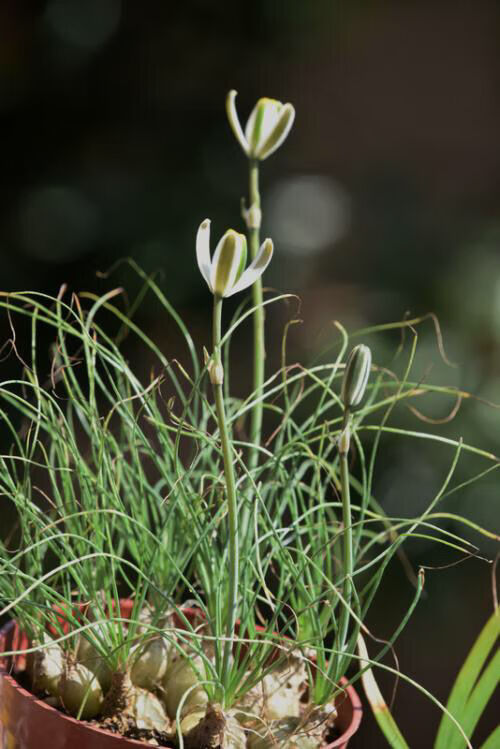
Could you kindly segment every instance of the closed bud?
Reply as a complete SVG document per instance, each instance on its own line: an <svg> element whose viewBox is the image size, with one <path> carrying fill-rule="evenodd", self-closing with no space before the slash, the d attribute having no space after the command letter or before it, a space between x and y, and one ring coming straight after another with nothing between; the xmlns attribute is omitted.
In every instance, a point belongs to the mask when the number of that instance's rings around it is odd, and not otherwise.
<svg viewBox="0 0 500 749"><path fill-rule="evenodd" d="M208 372L210 380L213 385L222 385L224 380L224 371L222 363L219 361L215 361L209 354L206 348L204 346L203 350L204 356L204 362Z"/></svg>
<svg viewBox="0 0 500 749"><path fill-rule="evenodd" d="M340 435L339 440L339 451L340 455L347 455L349 451L350 447L350 442L351 432L350 427L348 424L343 430Z"/></svg>
<svg viewBox="0 0 500 749"><path fill-rule="evenodd" d="M261 225L262 219L262 213L260 208L254 203L249 209L244 212L244 218L248 229L259 229Z"/></svg>
<svg viewBox="0 0 500 749"><path fill-rule="evenodd" d="M214 385L222 385L224 380L224 371L222 363L211 360L207 367L211 383Z"/></svg>
<svg viewBox="0 0 500 749"><path fill-rule="evenodd" d="M343 404L346 409L352 409L359 406L364 396L371 368L371 352L368 346L361 344L352 349L347 360L341 390L341 397Z"/></svg>

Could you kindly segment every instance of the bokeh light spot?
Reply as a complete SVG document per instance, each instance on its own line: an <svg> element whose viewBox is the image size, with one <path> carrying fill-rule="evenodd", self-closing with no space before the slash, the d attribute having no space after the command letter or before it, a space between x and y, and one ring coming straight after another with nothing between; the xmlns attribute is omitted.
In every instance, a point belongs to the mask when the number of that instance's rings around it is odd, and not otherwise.
<svg viewBox="0 0 500 749"><path fill-rule="evenodd" d="M46 186L28 194L21 203L18 218L18 239L22 247L31 257L50 262L64 262L71 261L85 252L96 238L98 227L98 216L96 207L80 192L72 188L64 186Z"/></svg>
<svg viewBox="0 0 500 749"><path fill-rule="evenodd" d="M335 180L322 176L312 175L291 178L278 182L272 190L266 206L266 213L270 234L282 250L298 255L306 255L322 251L344 236L350 225L350 201L347 192Z"/></svg>
<svg viewBox="0 0 500 749"><path fill-rule="evenodd" d="M50 0L45 12L45 18L50 30L63 41L74 46L86 49L93 49L101 46L107 42L116 31L120 22L122 7L121 0Z"/></svg>

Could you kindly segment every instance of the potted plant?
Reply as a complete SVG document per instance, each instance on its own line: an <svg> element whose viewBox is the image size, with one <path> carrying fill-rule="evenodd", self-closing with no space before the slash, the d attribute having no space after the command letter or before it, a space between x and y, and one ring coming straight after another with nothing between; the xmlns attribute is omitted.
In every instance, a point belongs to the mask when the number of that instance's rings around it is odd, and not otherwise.
<svg viewBox="0 0 500 749"><path fill-rule="evenodd" d="M369 663L355 651L369 608L391 559L400 554L406 537L433 532L436 542L471 553L471 544L439 526L436 505L450 488L461 455L472 452L485 461L496 461L488 452L430 433L388 426L396 407L435 391L450 395L454 390L415 382L410 375L418 336L400 354L402 370L375 365L366 340L383 329L366 330L357 345L339 324L330 349L314 365L289 366L284 335L281 368L266 374L264 312L292 295L263 296L262 276L274 253L271 239L262 240L258 166L285 141L294 121L293 105L259 99L243 131L235 109L235 91L226 102L230 125L249 162L249 202L242 208L248 234L228 229L210 254L210 220L201 221L195 242L198 265L213 301L212 341L202 361L188 331L153 279L131 263L143 283L137 302L148 292L179 327L190 358L190 367L166 359L160 348L134 321L135 303L124 312L117 288L101 297L87 294L51 298L35 293L2 294L0 302L15 327L27 322L29 353L13 347L23 364L21 377L1 384L2 422L13 446L0 457L0 487L13 515L12 531L2 543L1 613L14 619L2 632L3 672L0 681L4 742L39 748L60 736L60 745L103 747L146 741L166 747L243 749L345 747L361 720L361 705L352 684L391 647L415 608L423 588L421 574L404 618L390 640ZM407 439L422 438L451 450L450 468L426 510L411 519L387 517L373 494L373 476L381 440L390 429ZM253 390L244 400L231 394L230 343L246 319L253 322ZM135 338L153 363L148 384L139 379L119 346L124 337ZM231 322L222 320L224 299L251 289ZM40 348L41 330L50 331L53 343L49 362ZM413 320L394 326L412 331L421 321Z"/></svg>

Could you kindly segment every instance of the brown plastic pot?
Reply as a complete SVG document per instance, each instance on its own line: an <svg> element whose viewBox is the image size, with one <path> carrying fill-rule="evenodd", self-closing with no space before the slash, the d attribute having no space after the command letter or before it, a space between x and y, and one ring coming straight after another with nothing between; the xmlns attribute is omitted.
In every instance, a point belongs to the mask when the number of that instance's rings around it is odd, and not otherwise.
<svg viewBox="0 0 500 749"><path fill-rule="evenodd" d="M124 749L128 747L147 746L144 742L124 737L99 728L90 723L79 721L46 704L21 686L16 680L16 673L25 669L25 656L21 656L0 658L0 746L4 749ZM336 704L338 715L337 725L342 732L341 736L327 745L321 749L346 749L349 740L358 729L362 716L362 707L358 696L352 686L346 686L345 693L340 696ZM0 631L0 654L6 651L26 649L29 645L26 635L20 632L18 625L13 621L6 624ZM131 614L132 600L121 601L121 615L126 618Z"/></svg>

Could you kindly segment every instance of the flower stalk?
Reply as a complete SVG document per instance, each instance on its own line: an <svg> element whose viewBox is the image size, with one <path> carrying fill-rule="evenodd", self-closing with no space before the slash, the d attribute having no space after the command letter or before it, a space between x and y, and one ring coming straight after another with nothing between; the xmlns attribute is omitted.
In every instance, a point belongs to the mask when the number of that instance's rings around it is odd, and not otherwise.
<svg viewBox="0 0 500 749"><path fill-rule="evenodd" d="M257 467L259 459L259 446L261 442L263 415L263 404L262 397L265 372L265 313L263 305L263 287L261 277L252 285L253 327L253 374L252 372L254 400L250 415L250 426L249 441L251 446L248 453L248 466L250 473ZM260 229L262 217L259 181L259 160L255 158L249 158L249 208L242 212L247 225L250 256L253 260L260 247ZM247 539L251 513L250 496L242 509L241 520L242 538Z"/></svg>
<svg viewBox="0 0 500 749"><path fill-rule="evenodd" d="M227 695L238 600L239 556L239 531L237 517L236 483L233 462L231 439L227 422L223 390L224 372L221 356L222 318L222 300L260 281L261 276L271 259L273 252L273 242L267 238L261 245L257 244L250 265L245 270L247 249L246 237L229 228L220 240L212 258L210 254L210 219L205 219L199 227L196 242L197 261L201 273L213 295L213 309L212 336L213 352L211 357L204 351L205 363L213 389L223 457L227 504L229 547L228 551L229 573L228 598L225 639L222 662L221 679L222 703Z"/></svg>
<svg viewBox="0 0 500 749"><path fill-rule="evenodd" d="M222 381L224 377L212 378L212 385L213 389L223 457L227 504L229 540L229 583L226 628L226 637L224 646L221 678L223 693L225 693L230 672L230 666L236 618L238 591L239 557L239 545L237 521L237 507L235 479L232 457L232 448L226 416ZM221 337L222 297L214 294L213 315L213 355L212 359L214 370L221 372L222 368L220 349Z"/></svg>
<svg viewBox="0 0 500 749"><path fill-rule="evenodd" d="M336 662L335 681L338 681L341 675L350 617L350 611L353 589L352 577L353 571L353 543L349 469L348 459L350 443L350 408L345 408L343 426L339 441L339 452L343 533L343 572L344 576L341 608L335 646L337 654Z"/></svg>
<svg viewBox="0 0 500 749"><path fill-rule="evenodd" d="M252 299L255 310L253 316L253 386L255 401L251 413L250 436L250 442L253 446L249 456L249 467L250 471L257 466L259 454L257 447L261 441L263 414L263 403L261 399L265 372L265 314L263 306L263 289L261 277L252 286ZM259 163L257 159L250 159L249 164L249 199L250 205L248 216L256 215L261 217L261 209L259 185ZM249 240L250 254L252 260L256 255L260 245L260 221L252 222L247 220ZM245 507L242 518L242 530L245 538L250 514L249 507Z"/></svg>
<svg viewBox="0 0 500 749"><path fill-rule="evenodd" d="M346 363L341 389L341 398L344 408L344 414L342 428L339 439L339 453L343 532L343 572L344 576L342 596L343 598L336 637L335 648L337 653L335 675L335 681L338 681L343 671L343 664L345 660L345 650L350 618L350 611L353 594L353 542L352 519L350 493L349 456L352 422L352 412L360 406L364 397L370 373L372 357L368 346L361 344L352 349Z"/></svg>
<svg viewBox="0 0 500 749"><path fill-rule="evenodd" d="M288 136L295 118L295 110L292 104L265 97L258 99L243 129L238 116L235 103L237 92L231 89L226 99L226 109L229 123L235 137L248 159L249 165L249 207L243 209L243 217L247 226L251 259L255 260L260 246L260 230L262 218L259 184L259 162L266 159L279 148ZM252 446L249 451L249 471L255 469L258 463L263 419L263 406L262 397L265 372L265 319L262 284L260 278L253 284L252 297L254 310L253 319L253 384L254 402L251 412L249 441ZM251 513L248 502L243 509L241 520L243 538L248 538L248 527Z"/></svg>

